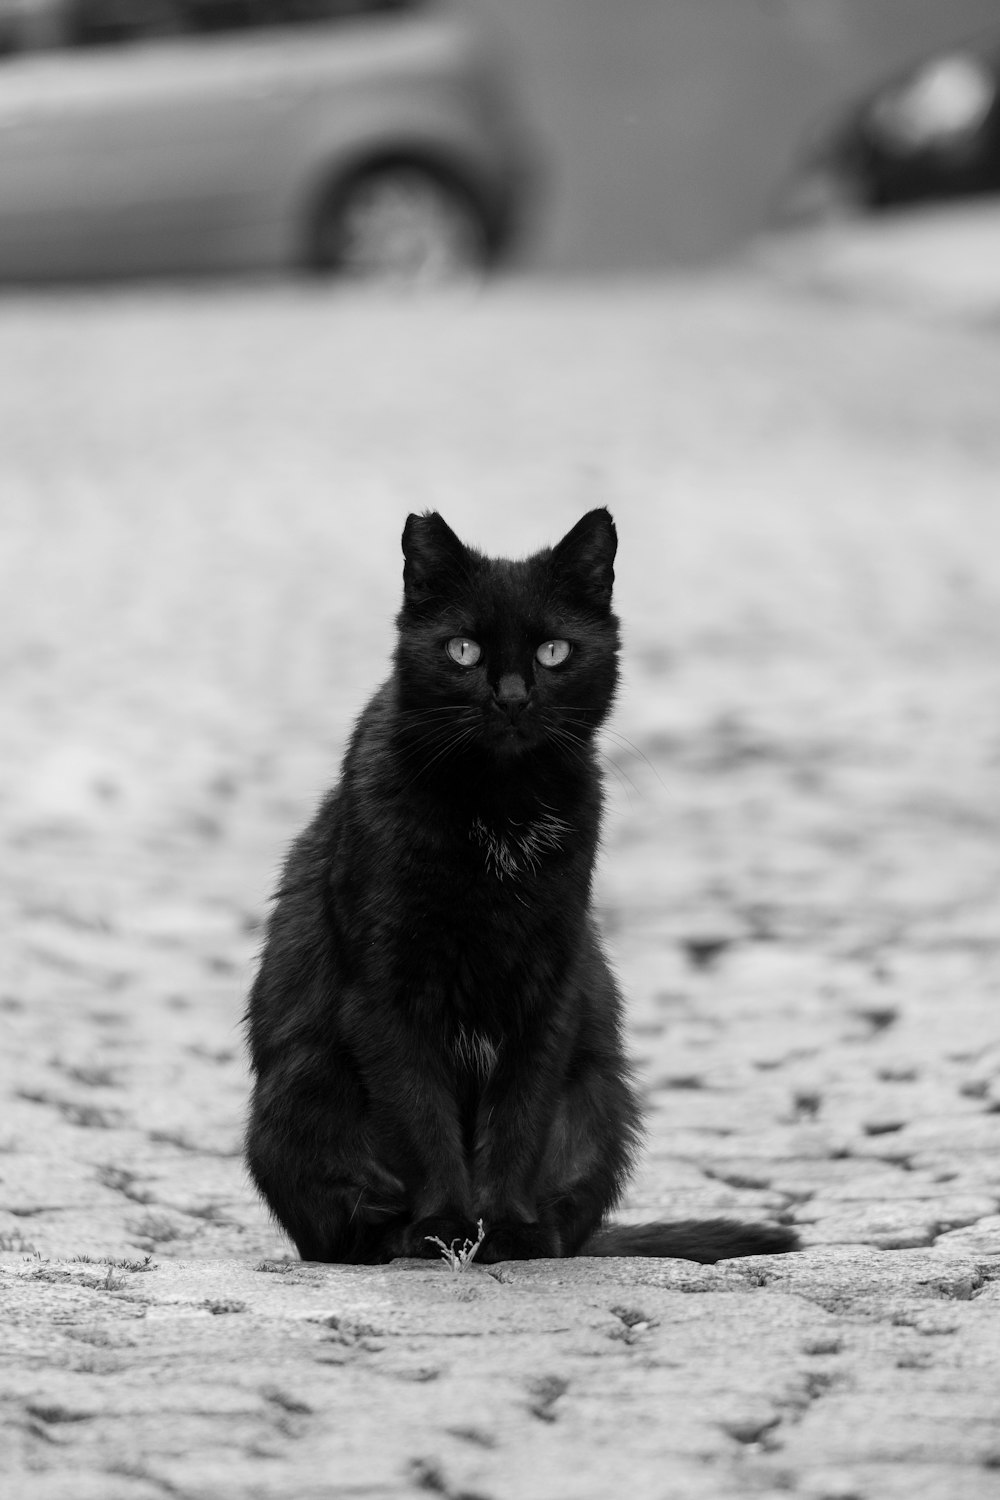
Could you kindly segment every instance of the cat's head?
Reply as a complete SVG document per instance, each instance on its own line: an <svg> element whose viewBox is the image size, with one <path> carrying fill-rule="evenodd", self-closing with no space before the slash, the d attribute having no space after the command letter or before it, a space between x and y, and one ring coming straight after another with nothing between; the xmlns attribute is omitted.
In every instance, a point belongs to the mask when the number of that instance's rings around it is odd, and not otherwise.
<svg viewBox="0 0 1000 1500"><path fill-rule="evenodd" d="M611 607L617 534L606 508L587 513L558 544L522 561L489 558L462 543L437 512L409 516L403 533L404 601L398 619L396 670L399 705L413 739L423 739L428 753L446 760L465 751L485 752L504 760L546 747L571 755L590 737L609 711L617 683L618 623Z"/></svg>

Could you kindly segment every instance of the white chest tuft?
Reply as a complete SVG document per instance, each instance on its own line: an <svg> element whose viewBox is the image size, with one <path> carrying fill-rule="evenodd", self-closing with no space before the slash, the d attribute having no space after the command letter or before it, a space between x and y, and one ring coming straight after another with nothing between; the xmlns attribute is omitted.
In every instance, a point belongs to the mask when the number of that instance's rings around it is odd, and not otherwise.
<svg viewBox="0 0 1000 1500"><path fill-rule="evenodd" d="M488 870L498 878L513 878L538 871L542 858L546 853L559 849L569 826L559 818L547 814L529 822L519 823L512 821L501 831L490 829L480 818L476 818L471 827L470 836L483 850Z"/></svg>
<svg viewBox="0 0 1000 1500"><path fill-rule="evenodd" d="M498 1045L482 1034L475 1031L469 1032L459 1024L454 1037L453 1045L456 1058L465 1068L476 1073L484 1079L488 1078L496 1066L499 1053Z"/></svg>

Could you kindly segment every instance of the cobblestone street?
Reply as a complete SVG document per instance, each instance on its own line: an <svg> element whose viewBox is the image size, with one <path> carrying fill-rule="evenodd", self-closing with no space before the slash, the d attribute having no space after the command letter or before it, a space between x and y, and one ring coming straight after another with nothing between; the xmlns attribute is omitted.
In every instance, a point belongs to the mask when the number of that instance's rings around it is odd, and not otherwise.
<svg viewBox="0 0 1000 1500"><path fill-rule="evenodd" d="M0 898L5 936L0 992L0 1486L7 1500L308 1500L436 1494L461 1500L726 1500L783 1495L826 1500L995 1500L1000 1469L1000 344L993 329L917 318L736 274L716 280L568 287L515 284L435 301L354 299L309 285L58 295L0 301L0 665ZM649 1107L649 1146L623 1217L769 1216L798 1225L804 1253L702 1266L675 1261L532 1262L452 1274L443 1263L372 1268L301 1265L252 1196L239 1155L247 1086L240 1019L277 864L335 772L353 718L385 672L401 581L400 531L408 511L436 507L463 539L488 551L521 555L554 540L597 504L610 506L621 536L616 593L626 639L624 692L606 739L608 808L599 896Z"/></svg>

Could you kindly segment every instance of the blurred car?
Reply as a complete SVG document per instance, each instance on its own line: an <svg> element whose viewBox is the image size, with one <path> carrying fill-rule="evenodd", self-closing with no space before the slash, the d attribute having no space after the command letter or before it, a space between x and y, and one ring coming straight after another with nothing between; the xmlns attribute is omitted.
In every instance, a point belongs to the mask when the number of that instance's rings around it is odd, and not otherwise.
<svg viewBox="0 0 1000 1500"><path fill-rule="evenodd" d="M531 158L502 57L468 16L431 0L0 0L0 278L23 280L128 276L294 266L415 282L441 280L490 266L510 250L521 220Z"/></svg>
<svg viewBox="0 0 1000 1500"><path fill-rule="evenodd" d="M937 202L1000 192L1000 43L963 46L934 55L875 90L821 131L806 154L783 204L783 218L799 223L850 213L878 212L923 202Z"/></svg>

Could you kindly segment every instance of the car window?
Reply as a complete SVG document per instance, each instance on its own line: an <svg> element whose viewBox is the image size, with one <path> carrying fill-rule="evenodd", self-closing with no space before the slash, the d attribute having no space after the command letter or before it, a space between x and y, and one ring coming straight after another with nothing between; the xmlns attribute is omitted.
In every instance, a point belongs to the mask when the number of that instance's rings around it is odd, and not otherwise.
<svg viewBox="0 0 1000 1500"><path fill-rule="evenodd" d="M418 8L424 0L0 0L0 58L24 52L62 47L79 48L101 47L180 35L268 29L277 26L317 24L343 18Z"/></svg>
<svg viewBox="0 0 1000 1500"><path fill-rule="evenodd" d="M62 36L61 6L58 0L0 0L0 57L52 47L60 44Z"/></svg>
<svg viewBox="0 0 1000 1500"><path fill-rule="evenodd" d="M130 42L147 38L178 34L185 30L183 6L178 0L71 0L64 9L66 45L78 47L100 46Z"/></svg>
<svg viewBox="0 0 1000 1500"><path fill-rule="evenodd" d="M373 14L380 12L416 9L421 0L274 0L275 19L280 23L320 21L355 15Z"/></svg>
<svg viewBox="0 0 1000 1500"><path fill-rule="evenodd" d="M0 0L0 57L59 48L98 46L156 36L175 35L187 29L184 12L184 0Z"/></svg>
<svg viewBox="0 0 1000 1500"><path fill-rule="evenodd" d="M318 23L338 19L414 8L418 0L182 0L189 30L197 32L256 29L285 25Z"/></svg>

